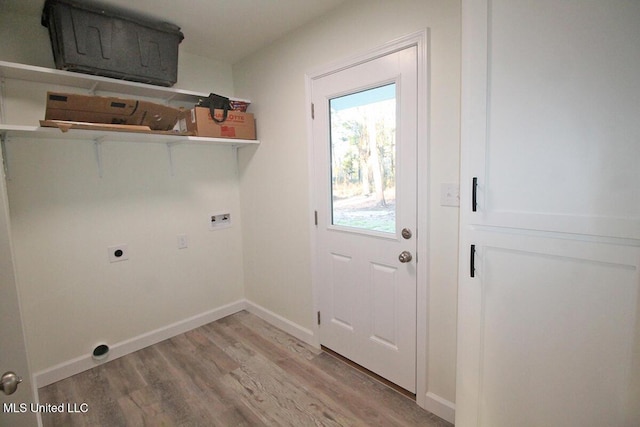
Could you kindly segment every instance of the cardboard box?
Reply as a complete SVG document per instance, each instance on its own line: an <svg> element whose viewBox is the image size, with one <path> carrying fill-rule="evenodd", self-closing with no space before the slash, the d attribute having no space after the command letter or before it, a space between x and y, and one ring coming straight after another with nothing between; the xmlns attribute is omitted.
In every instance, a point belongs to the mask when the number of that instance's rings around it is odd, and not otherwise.
<svg viewBox="0 0 640 427"><path fill-rule="evenodd" d="M45 120L60 120L67 121L125 125L137 125L148 126L151 130L164 131L172 130L178 121L182 113L181 109L176 108L150 102L119 98L48 92Z"/></svg>
<svg viewBox="0 0 640 427"><path fill-rule="evenodd" d="M211 118L210 109L201 107L194 107L192 110L185 111L179 123L181 132L193 132L200 137L229 138L256 140L255 120L253 114L236 111L228 111L227 119L222 123L217 123ZM220 120L223 118L223 110L215 110L215 117Z"/></svg>

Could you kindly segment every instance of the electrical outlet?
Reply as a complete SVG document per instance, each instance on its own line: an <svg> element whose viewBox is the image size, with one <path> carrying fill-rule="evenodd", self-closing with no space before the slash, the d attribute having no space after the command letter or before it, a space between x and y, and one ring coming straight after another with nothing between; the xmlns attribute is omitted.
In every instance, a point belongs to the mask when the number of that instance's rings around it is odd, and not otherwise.
<svg viewBox="0 0 640 427"><path fill-rule="evenodd" d="M231 213L223 213L221 214L214 214L210 216L210 229L214 230L215 229L226 228L231 226Z"/></svg>
<svg viewBox="0 0 640 427"><path fill-rule="evenodd" d="M113 246L108 247L108 258L110 263L117 262L127 260L129 259L128 248L126 244L119 245Z"/></svg>

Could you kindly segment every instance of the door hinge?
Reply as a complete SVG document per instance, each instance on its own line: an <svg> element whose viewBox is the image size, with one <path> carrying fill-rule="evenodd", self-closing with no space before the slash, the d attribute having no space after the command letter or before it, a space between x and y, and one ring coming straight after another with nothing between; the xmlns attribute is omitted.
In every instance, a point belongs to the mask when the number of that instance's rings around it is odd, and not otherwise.
<svg viewBox="0 0 640 427"><path fill-rule="evenodd" d="M317 313L317 324L320 325L321 325L321 314L319 310Z"/></svg>
<svg viewBox="0 0 640 427"><path fill-rule="evenodd" d="M316 227L318 224L318 214L317 210L315 211L314 212L314 221Z"/></svg>
<svg viewBox="0 0 640 427"><path fill-rule="evenodd" d="M315 110L314 105L315 104L311 103L311 113L312 119L315 119Z"/></svg>

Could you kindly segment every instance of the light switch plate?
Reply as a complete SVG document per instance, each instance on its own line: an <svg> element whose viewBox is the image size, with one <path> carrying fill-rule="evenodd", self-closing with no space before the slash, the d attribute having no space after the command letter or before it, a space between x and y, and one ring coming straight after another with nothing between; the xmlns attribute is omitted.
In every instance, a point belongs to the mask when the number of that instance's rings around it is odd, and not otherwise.
<svg viewBox="0 0 640 427"><path fill-rule="evenodd" d="M441 195L440 202L441 206L452 206L456 207L460 205L459 186L457 183L442 183L441 186Z"/></svg>

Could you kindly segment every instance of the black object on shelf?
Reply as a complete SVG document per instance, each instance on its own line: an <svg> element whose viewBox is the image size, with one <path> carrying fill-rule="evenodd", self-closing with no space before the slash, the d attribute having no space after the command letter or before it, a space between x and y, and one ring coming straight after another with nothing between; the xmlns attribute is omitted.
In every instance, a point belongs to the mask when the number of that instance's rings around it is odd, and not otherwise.
<svg viewBox="0 0 640 427"><path fill-rule="evenodd" d="M172 86L177 80L178 47L184 37L178 26L167 23L154 22L126 12L106 9L92 3L69 0L46 0L41 19L42 26L48 27L56 68L60 69L163 86Z"/></svg>

